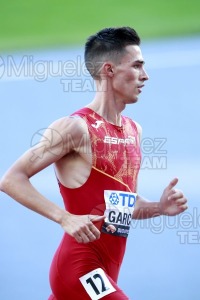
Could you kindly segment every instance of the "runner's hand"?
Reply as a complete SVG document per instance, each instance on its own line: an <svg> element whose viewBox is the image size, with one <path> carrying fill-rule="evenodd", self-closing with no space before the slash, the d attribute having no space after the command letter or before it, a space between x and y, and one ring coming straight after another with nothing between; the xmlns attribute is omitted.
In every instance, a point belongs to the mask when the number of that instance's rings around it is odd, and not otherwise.
<svg viewBox="0 0 200 300"><path fill-rule="evenodd" d="M66 232L70 235L75 238L78 243L88 243L96 240L100 238L100 232L94 224L96 222L103 221L105 218L105 216L91 215L76 215L68 213L64 219L62 221L61 225L65 232Z"/></svg>
<svg viewBox="0 0 200 300"><path fill-rule="evenodd" d="M187 209L188 208L186 204L187 202L187 200L183 193L179 190L174 188L178 182L178 178L174 178L164 190L160 200L160 210L161 214L170 216L174 216L181 213Z"/></svg>

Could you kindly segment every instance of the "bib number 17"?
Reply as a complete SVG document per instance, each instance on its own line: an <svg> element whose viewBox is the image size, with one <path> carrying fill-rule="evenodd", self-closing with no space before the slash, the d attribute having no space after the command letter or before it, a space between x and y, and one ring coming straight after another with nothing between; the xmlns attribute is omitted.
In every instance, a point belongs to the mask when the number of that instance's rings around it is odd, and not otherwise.
<svg viewBox="0 0 200 300"><path fill-rule="evenodd" d="M97 300L102 298L107 295L116 291L105 274L105 272L100 268L94 270L79 278L83 286L88 294L91 298L93 300Z"/></svg>

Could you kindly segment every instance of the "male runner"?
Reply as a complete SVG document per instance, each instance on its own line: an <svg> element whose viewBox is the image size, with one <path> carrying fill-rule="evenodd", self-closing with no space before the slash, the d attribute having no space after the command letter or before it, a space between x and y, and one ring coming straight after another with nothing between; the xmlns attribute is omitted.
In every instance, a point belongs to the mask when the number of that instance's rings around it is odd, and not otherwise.
<svg viewBox="0 0 200 300"><path fill-rule="evenodd" d="M41 142L44 147L40 144L29 150L21 157L15 163L7 172L1 182L1 189L21 204L61 225L64 231L64 236L53 260L50 273L50 279L52 290L52 294L49 299L54 300L104 299L109 300L129 299L117 285L117 280L125 249L130 226L131 218L137 219L154 217L160 215L175 215L185 211L187 201L182 192L174 188L179 179L174 178L164 190L159 202L148 202L137 194L137 177L141 161L140 146L141 127L130 119L121 115L126 105L137 102L145 82L149 78L144 69L144 61L140 47L140 38L133 28L126 27L104 29L89 38L85 46L85 62L90 73L96 82L97 92L92 102L70 116L62 118L51 124L49 128L58 132L62 137L62 141L55 136L51 145L45 143L50 139L50 130L46 131ZM39 193L30 183L29 178L48 166L54 163L61 194L64 200L65 210L59 207ZM32 159L35 149L38 155L37 159Z"/></svg>

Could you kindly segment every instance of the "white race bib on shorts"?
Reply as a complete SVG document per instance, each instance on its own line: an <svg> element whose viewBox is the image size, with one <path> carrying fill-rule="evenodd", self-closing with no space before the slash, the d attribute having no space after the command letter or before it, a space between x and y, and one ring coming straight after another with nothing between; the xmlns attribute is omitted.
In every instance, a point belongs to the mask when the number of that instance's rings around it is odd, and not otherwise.
<svg viewBox="0 0 200 300"><path fill-rule="evenodd" d="M79 278L79 279L81 282L86 291L91 298L93 300L97 300L103 298L103 297L112 293L116 291L105 274L105 272L100 268L98 268L94 270Z"/></svg>

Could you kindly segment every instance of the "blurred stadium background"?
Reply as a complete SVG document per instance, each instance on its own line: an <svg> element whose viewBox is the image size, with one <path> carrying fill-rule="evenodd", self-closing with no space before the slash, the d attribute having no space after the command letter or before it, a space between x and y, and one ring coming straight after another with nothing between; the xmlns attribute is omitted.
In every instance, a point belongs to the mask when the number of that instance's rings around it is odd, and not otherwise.
<svg viewBox="0 0 200 300"><path fill-rule="evenodd" d="M1 134L0 151L0 177L25 150L38 141L41 133L51 122L58 118L69 114L88 103L93 97L94 89L91 79L84 71L83 58L84 42L89 35L104 27L128 25L134 27L142 38L142 49L150 79L145 88L138 103L128 107L124 113L139 122L143 128L143 141L142 145L143 161L139 179L139 192L151 200L158 200L163 189L174 176L178 176L180 181L178 187L183 189L189 200L189 210L180 216L172 218L160 218L132 223L132 231L129 239L126 253L119 280L119 284L131 299L153 300L157 299L168 300L199 300L200 292L199 284L200 268L200 237L199 228L200 224L199 181L200 176L199 139L199 124L200 32L200 1L173 0L113 1L53 1L40 0L30 1L18 0L0 1L0 130ZM50 292L48 277L49 267L54 253L63 234L59 226L24 208L4 194L0 192L0 299L5 300L17 299L24 300L46 300ZM32 182L45 196L62 206L62 202L54 175L52 166L32 178ZM76 65L75 73L70 75L63 67L64 63ZM68 79L73 85L67 85Z"/></svg>

